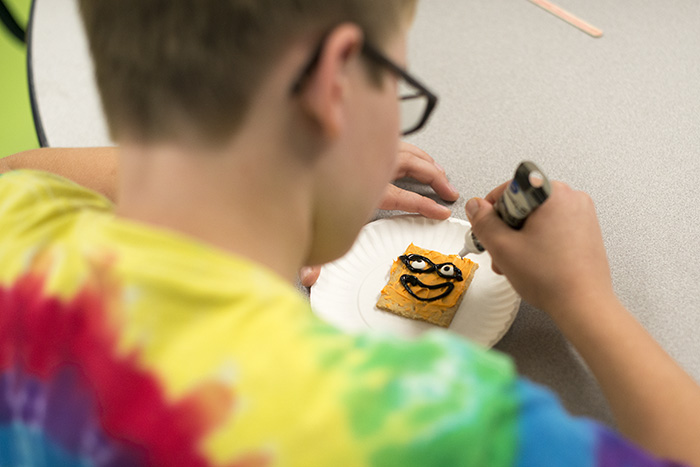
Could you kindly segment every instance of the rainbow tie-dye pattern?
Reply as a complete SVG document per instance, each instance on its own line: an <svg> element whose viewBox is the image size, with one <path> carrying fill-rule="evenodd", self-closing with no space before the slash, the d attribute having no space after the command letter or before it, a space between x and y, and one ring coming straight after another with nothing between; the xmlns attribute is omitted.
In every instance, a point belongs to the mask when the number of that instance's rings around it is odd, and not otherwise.
<svg viewBox="0 0 700 467"><path fill-rule="evenodd" d="M295 289L261 267L178 235L115 218L108 200L58 177L29 171L0 176L0 465L52 466L209 465L236 466L580 466L641 466L674 465L653 459L601 425L566 414L551 393L517 377L510 359L495 352L485 351L440 330L414 342L372 334L349 336L318 321Z"/></svg>

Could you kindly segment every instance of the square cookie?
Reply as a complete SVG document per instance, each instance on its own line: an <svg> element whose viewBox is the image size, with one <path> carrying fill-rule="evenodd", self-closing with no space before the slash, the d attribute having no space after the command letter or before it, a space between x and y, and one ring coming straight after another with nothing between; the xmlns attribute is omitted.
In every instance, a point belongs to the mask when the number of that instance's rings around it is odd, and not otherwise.
<svg viewBox="0 0 700 467"><path fill-rule="evenodd" d="M391 268L389 281L382 291L376 307L404 317L425 321L443 327L449 327L479 265L458 255L447 255L434 251L421 248L411 244L394 262Z"/></svg>

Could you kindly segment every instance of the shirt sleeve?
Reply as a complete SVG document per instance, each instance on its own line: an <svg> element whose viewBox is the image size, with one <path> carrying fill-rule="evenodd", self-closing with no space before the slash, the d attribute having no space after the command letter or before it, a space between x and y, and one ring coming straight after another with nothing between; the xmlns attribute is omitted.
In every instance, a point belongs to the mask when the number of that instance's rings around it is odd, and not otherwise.
<svg viewBox="0 0 700 467"><path fill-rule="evenodd" d="M557 465L568 466L591 466L602 467L625 466L633 467L680 466L680 464L656 458L609 428L597 422L584 418L574 417L564 410L556 396L549 390L520 378L515 387L519 398L517 466Z"/></svg>
<svg viewBox="0 0 700 467"><path fill-rule="evenodd" d="M376 465L422 466L427 465L474 466L510 466L533 467L545 466L592 467L624 466L633 467L673 466L678 464L658 459L597 422L569 414L551 391L519 377L510 358L496 351L482 349L461 338L445 332L432 332L413 342L404 342L393 339L363 344L368 351L367 361L359 360L361 371L354 370L354 391L342 399L350 404L354 420L355 434L382 437L373 456ZM382 427L394 435L388 438L382 434Z"/></svg>

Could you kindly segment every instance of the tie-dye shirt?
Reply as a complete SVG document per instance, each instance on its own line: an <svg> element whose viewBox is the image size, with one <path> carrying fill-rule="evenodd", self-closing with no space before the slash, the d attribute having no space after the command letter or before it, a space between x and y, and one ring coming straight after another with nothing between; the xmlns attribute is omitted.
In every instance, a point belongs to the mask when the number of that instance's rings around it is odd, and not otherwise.
<svg viewBox="0 0 700 467"><path fill-rule="evenodd" d="M413 341L370 334L350 336L317 321L301 293L266 269L178 234L116 218L108 200L61 178L39 172L23 171L0 176L0 465L65 466L128 466L132 465L195 466L547 466L665 466L596 422L568 416L550 392L518 378L510 359L439 330Z"/></svg>

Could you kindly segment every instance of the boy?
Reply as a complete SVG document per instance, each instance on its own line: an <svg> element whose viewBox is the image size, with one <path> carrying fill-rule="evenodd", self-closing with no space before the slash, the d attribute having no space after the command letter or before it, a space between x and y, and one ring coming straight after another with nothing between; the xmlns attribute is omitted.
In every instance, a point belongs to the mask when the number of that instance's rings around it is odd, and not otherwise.
<svg viewBox="0 0 700 467"><path fill-rule="evenodd" d="M399 133L420 129L431 109L431 94L405 72L405 36L415 8L413 0L170 0L82 0L81 5L110 132L120 144L118 163L88 178L79 167L74 178L111 190L110 175L118 169L114 206L105 197L54 175L29 171L10 172L0 177L0 271L2 400L1 462L18 465L475 465L664 465L616 434L592 422L569 418L546 391L517 378L510 360L439 331L414 342L372 335L347 336L316 320L291 284L301 266L326 262L343 255L383 195L396 169ZM477 235L524 298L549 313L585 357L604 388L623 432L656 454L694 464L700 461L694 437L699 428L700 391L642 330L614 297L594 209L587 196L556 183L553 194L518 233L505 228L491 208L503 186L482 200L471 200L466 208ZM425 102L416 119L400 122L397 93L401 81ZM9 168L37 165L21 157L8 161ZM673 384L673 397L659 389ZM537 260L548 257L547 270Z"/></svg>

